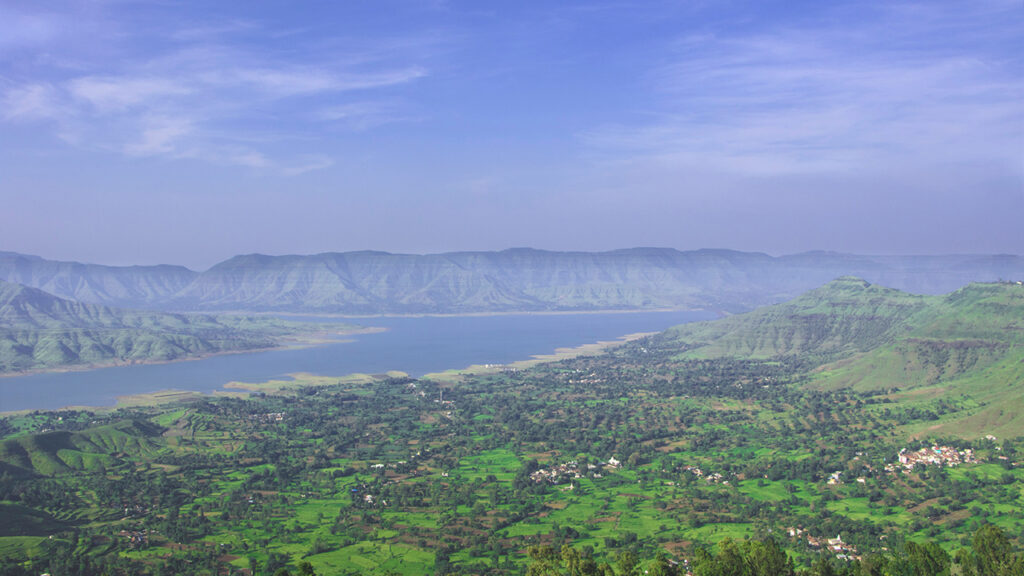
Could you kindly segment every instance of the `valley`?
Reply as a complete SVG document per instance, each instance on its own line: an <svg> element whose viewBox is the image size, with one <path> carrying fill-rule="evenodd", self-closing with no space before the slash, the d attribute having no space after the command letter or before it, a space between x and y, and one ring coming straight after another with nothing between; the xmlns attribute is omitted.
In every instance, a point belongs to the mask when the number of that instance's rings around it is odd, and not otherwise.
<svg viewBox="0 0 1024 576"><path fill-rule="evenodd" d="M0 1L0 576L1024 576L1024 76L1022 0L974 2L589 2L255 2Z"/></svg>
<svg viewBox="0 0 1024 576"><path fill-rule="evenodd" d="M1024 338L1024 287L1013 283L973 284L944 295L916 296L843 277L784 304L709 322L691 323L592 354L521 367L502 364L412 377L400 374L273 383L249 398L195 398L182 403L92 411L39 412L3 418L3 571L14 575L23 569L56 571L70 561L106 571L273 574L281 570L323 574L479 574L568 573L572 564L585 573L625 574L637 569L717 575L729 556L753 554L792 559L793 570L811 574L862 574L865 567L914 570L924 559L966 575L994 565L984 555L990 540L1003 549L998 575L1020 570L1024 470L1021 466Z"/></svg>

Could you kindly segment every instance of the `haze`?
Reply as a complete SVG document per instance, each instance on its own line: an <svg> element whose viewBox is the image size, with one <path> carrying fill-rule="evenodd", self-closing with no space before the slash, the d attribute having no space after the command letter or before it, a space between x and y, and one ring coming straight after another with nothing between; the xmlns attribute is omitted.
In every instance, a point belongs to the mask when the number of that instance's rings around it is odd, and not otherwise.
<svg viewBox="0 0 1024 576"><path fill-rule="evenodd" d="M1024 20L1019 0L1001 2L833 3L523 2L360 2L272 3L0 2L0 249L105 264L176 263L200 269L238 253L307 253L369 249L417 253L530 246L555 250L602 250L634 246L715 247L782 253L819 249L864 253L1024 253Z"/></svg>

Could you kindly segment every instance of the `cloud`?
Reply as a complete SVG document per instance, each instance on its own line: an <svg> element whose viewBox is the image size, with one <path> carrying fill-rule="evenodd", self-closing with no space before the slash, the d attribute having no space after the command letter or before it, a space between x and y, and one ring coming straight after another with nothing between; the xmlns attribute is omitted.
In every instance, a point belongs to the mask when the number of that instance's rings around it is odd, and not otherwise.
<svg viewBox="0 0 1024 576"><path fill-rule="evenodd" d="M399 112L400 105L393 101L355 101L326 107L317 111L313 116L318 120L356 131L364 131L382 125L397 122L415 121L416 117Z"/></svg>
<svg viewBox="0 0 1024 576"><path fill-rule="evenodd" d="M73 145L143 157L192 158L216 163L277 170L285 174L300 174L331 165L322 156L298 149L283 150L282 141L317 142L319 116L312 110L339 109L349 104L336 103L350 93L399 88L429 76L422 44L410 40L407 51L395 39L350 41L344 50L333 42L292 39L282 44L266 39L271 31L253 21L233 21L193 26L151 22L137 30L111 17L102 22L111 43L109 50L90 46L98 55L117 54L119 58L87 58L59 52L63 44L76 42L46 31L56 29L58 22L28 13L18 16L28 27L17 44L39 52L35 58L43 64L6 73L0 68L1 119L10 122L49 122L60 139ZM362 130L402 117L380 110L348 118Z"/></svg>
<svg viewBox="0 0 1024 576"><path fill-rule="evenodd" d="M258 152L252 151L243 151L227 155L221 159L226 163L235 165L246 166L253 168L265 168L271 166L272 162L264 155Z"/></svg>
<svg viewBox="0 0 1024 576"><path fill-rule="evenodd" d="M283 168L284 173L291 176L295 176L318 170L325 169L335 164L334 160L326 156L319 155L312 156L300 159L295 163L289 166Z"/></svg>
<svg viewBox="0 0 1024 576"><path fill-rule="evenodd" d="M11 121L29 121L55 119L63 116L63 110L59 103L59 97L54 87L50 85L37 83L13 87L3 94L3 114L5 119Z"/></svg>
<svg viewBox="0 0 1024 576"><path fill-rule="evenodd" d="M161 101L191 94L194 90L183 84L181 79L147 76L137 77L125 76L123 77L86 77L76 78L67 83L67 90L74 97L85 101L101 112L115 112L137 107L151 109L159 105Z"/></svg>
<svg viewBox="0 0 1024 576"><path fill-rule="evenodd" d="M129 155L136 156L147 156L180 153L179 144L184 137L192 133L194 129L193 122L189 119L159 116L143 119L140 138L136 141L128 144L124 147L124 152Z"/></svg>
<svg viewBox="0 0 1024 576"><path fill-rule="evenodd" d="M1019 163L1024 137L1019 128L1024 122L1024 77L1009 56L987 45L989 37L1010 38L991 14L965 15L944 13L942 6L923 15L908 5L897 5L889 12L859 15L863 19L817 20L801 25L776 25L749 35L707 34L678 38L668 60L650 69L647 78L656 96L653 107L642 121L603 125L581 134L590 149L635 160L642 159L758 174L855 172L878 161L899 158L924 162L979 160Z"/></svg>
<svg viewBox="0 0 1024 576"><path fill-rule="evenodd" d="M169 37L174 40L185 42L192 42L204 40L218 40L230 35L247 32L259 31L260 27L256 22L236 19L217 24L206 24L186 26L170 32Z"/></svg>
<svg viewBox="0 0 1024 576"><path fill-rule="evenodd" d="M321 69L286 68L272 69L245 69L237 71L229 81L244 85L249 85L279 98L306 95L328 92L342 92L391 86L407 83L426 76L426 71L418 66L411 68L364 73L338 73Z"/></svg>

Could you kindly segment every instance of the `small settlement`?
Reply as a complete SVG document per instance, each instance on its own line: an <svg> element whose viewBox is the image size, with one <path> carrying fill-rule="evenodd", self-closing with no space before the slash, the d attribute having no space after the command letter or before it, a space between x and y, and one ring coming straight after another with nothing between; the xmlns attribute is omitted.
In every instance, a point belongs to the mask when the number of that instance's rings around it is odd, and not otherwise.
<svg viewBox="0 0 1024 576"><path fill-rule="evenodd" d="M809 547L813 549L824 549L834 554L837 559L844 560L860 560L857 549L851 544L842 541L841 535L838 535L834 538L818 538L811 535L801 528L794 528L792 527L787 530L789 537L797 539L805 539Z"/></svg>
<svg viewBox="0 0 1024 576"><path fill-rule="evenodd" d="M929 465L950 467L962 464L977 462L972 449L959 450L949 446L933 446L929 448L922 448L916 451L909 451L903 448L898 454L898 464L890 464L885 467L888 472L895 472L899 468L903 469L904 473L910 473L915 467Z"/></svg>
<svg viewBox="0 0 1024 576"><path fill-rule="evenodd" d="M545 468L539 469L530 474L530 478L536 483L547 482L554 484L559 484L567 480L576 479L583 477L589 474L593 477L600 478L602 469L606 467L612 469L618 468L622 465L620 461L612 457L608 461L595 464L587 464L586 469L584 471L575 460Z"/></svg>

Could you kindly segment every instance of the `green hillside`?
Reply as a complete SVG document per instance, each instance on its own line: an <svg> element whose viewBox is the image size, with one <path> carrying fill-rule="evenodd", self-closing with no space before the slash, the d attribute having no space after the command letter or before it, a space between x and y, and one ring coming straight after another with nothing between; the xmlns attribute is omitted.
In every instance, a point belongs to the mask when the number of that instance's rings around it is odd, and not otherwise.
<svg viewBox="0 0 1024 576"><path fill-rule="evenodd" d="M890 399L904 405L936 410L944 414L926 428L929 432L976 436L984 432L1011 435L1024 434L1024 286L1016 283L972 284L949 294L938 296L911 295L848 277L831 282L792 301L713 322L690 324L673 328L656 340L663 349L678 350L678 358L790 358L808 371L808 385L822 389L851 389L861 392L891 392Z"/></svg>
<svg viewBox="0 0 1024 576"><path fill-rule="evenodd" d="M153 439L162 434L162 429L150 422L139 420L129 420L85 429L77 432L55 431L9 439L0 444L0 461L8 472L17 469L25 472L47 476L70 471L101 470L116 463L119 456L148 457L158 451L159 446Z"/></svg>
<svg viewBox="0 0 1024 576"><path fill-rule="evenodd" d="M718 357L727 356L764 358L782 355L808 355L822 359L846 356L871 349L891 341L905 331L907 320L928 307L929 298L905 293L871 284L857 278L843 277L792 301L717 321L684 325L666 331L664 345L681 348L684 357Z"/></svg>
<svg viewBox="0 0 1024 576"><path fill-rule="evenodd" d="M320 326L265 318L157 313L127 310L66 300L36 289L0 281L0 374L79 365L96 365L171 360L219 352L274 347L285 337L324 330L343 330L352 326Z"/></svg>

